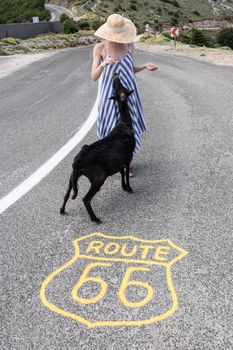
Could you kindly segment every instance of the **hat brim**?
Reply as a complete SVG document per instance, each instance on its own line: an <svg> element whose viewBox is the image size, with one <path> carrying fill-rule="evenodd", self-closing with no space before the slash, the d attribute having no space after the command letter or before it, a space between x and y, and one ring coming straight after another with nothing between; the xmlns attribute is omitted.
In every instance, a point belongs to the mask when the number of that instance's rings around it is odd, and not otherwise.
<svg viewBox="0 0 233 350"><path fill-rule="evenodd" d="M135 41L137 33L136 27L135 26L131 20L125 18L124 21L124 28L119 32L115 32L108 27L107 23L103 24L94 34L96 36L109 41L120 43L130 43Z"/></svg>

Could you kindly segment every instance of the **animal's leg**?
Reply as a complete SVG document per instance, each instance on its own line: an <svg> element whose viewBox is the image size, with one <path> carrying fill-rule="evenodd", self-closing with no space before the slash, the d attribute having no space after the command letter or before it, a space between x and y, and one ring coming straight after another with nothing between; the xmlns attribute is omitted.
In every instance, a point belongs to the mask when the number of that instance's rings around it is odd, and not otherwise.
<svg viewBox="0 0 233 350"><path fill-rule="evenodd" d="M70 177L68 189L66 195L65 195L63 204L61 208L60 209L60 214L65 214L65 206L67 201L68 201L70 194L70 193L72 189L72 186L73 172Z"/></svg>
<svg viewBox="0 0 233 350"><path fill-rule="evenodd" d="M102 184L98 183L92 183L90 188L89 190L83 199L83 202L88 212L92 222L93 221L94 221L99 224L101 223L101 221L100 219L96 217L91 206L91 201L94 196L100 189L104 182L100 183Z"/></svg>
<svg viewBox="0 0 233 350"><path fill-rule="evenodd" d="M73 171L72 184L73 192L74 192L72 196L72 199L75 199L77 196L78 192L77 183L79 176L77 171L76 168Z"/></svg>
<svg viewBox="0 0 233 350"><path fill-rule="evenodd" d="M125 175L125 168L123 167L120 171L121 173L122 187L125 191L126 190Z"/></svg>
<svg viewBox="0 0 233 350"><path fill-rule="evenodd" d="M130 164L127 164L126 167L126 186L125 190L129 192L133 192L129 182L129 176Z"/></svg>

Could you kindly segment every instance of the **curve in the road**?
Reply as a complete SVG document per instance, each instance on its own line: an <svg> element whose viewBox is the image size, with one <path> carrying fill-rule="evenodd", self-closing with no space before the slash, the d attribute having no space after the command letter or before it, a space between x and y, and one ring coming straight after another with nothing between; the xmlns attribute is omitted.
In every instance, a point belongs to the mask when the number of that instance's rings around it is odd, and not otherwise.
<svg viewBox="0 0 233 350"><path fill-rule="evenodd" d="M51 17L50 21L59 21L60 19L61 14L65 14L66 15L71 19L74 17L73 13L69 10L63 7L57 5L49 4L45 4L45 8L51 13Z"/></svg>

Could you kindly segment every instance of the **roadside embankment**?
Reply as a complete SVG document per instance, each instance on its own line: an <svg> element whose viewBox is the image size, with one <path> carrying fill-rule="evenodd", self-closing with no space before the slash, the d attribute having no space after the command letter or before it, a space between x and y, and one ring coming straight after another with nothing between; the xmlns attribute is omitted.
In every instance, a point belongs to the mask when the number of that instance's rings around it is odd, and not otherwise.
<svg viewBox="0 0 233 350"><path fill-rule="evenodd" d="M26 40L22 40L13 38L5 38L0 41L0 56L5 56L9 55L30 53L39 52L47 50L61 49L63 48L83 46L92 44L98 41L93 35L74 33L76 34L70 34L42 35L32 38Z"/></svg>
<svg viewBox="0 0 233 350"><path fill-rule="evenodd" d="M83 46L90 45L98 41L93 35L67 34L58 34L56 35L46 35L38 36L34 38L23 40L12 38L7 38L0 41L0 79L13 72L31 63L42 59L54 53L59 49Z"/></svg>
<svg viewBox="0 0 233 350"><path fill-rule="evenodd" d="M192 45L188 45L180 43L176 43L176 47L175 49L173 41L165 45L150 45L145 43L137 42L135 43L135 47L142 50L155 53L159 53L176 56L180 56L189 57L194 59L216 64L225 65L233 65L233 50L226 49L222 48L213 48L201 47Z"/></svg>

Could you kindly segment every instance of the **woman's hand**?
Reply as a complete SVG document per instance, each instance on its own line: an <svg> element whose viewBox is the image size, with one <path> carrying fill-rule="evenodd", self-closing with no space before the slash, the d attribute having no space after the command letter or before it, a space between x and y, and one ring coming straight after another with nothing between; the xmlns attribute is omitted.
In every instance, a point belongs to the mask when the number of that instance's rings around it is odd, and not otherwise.
<svg viewBox="0 0 233 350"><path fill-rule="evenodd" d="M101 64L102 67L104 67L109 64L113 65L114 64L116 63L116 60L110 57L108 57L108 58L104 60Z"/></svg>
<svg viewBox="0 0 233 350"><path fill-rule="evenodd" d="M155 64L151 63L147 63L144 65L146 66L144 67L150 71L154 71L158 69L158 66Z"/></svg>

